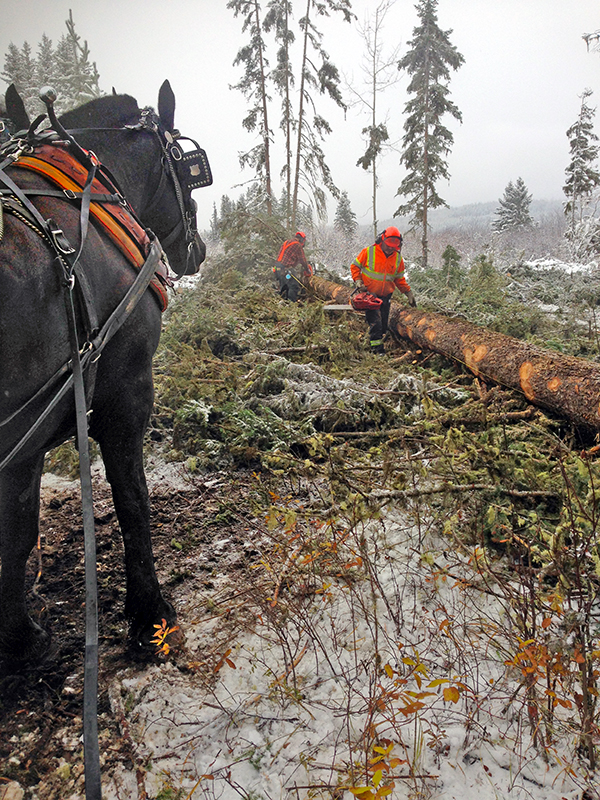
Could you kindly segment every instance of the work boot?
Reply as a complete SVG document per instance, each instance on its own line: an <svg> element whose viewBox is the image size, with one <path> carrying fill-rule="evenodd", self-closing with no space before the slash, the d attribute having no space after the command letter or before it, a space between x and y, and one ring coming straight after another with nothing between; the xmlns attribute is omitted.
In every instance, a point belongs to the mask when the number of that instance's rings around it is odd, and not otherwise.
<svg viewBox="0 0 600 800"><path fill-rule="evenodd" d="M377 346L372 348L372 353L375 354L382 355L380 354L385 354L385 349L383 344L381 344Z"/></svg>

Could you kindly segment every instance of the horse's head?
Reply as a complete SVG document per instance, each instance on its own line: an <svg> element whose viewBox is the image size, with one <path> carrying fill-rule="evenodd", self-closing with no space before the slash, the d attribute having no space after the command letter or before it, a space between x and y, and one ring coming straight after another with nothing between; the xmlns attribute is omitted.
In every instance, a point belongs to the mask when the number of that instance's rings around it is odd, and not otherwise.
<svg viewBox="0 0 600 800"><path fill-rule="evenodd" d="M158 114L149 108L139 109L136 101L128 95L115 95L102 97L61 116L59 121L86 148L92 150L114 175L122 190L144 224L158 236L173 268L178 275L193 274L197 272L205 257L206 248L198 233L196 217L196 204L191 195L192 189L211 182L207 163L204 183L195 184L188 178L185 166L203 152L198 148L191 154L186 154L178 143L182 138L174 126L175 99L169 83L165 80L159 92ZM196 165L192 162L191 169L196 170Z"/></svg>

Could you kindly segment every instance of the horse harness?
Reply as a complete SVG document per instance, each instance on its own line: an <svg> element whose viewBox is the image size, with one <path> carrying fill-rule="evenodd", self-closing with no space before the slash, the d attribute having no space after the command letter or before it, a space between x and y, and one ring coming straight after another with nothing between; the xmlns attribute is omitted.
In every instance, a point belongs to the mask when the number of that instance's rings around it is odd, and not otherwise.
<svg viewBox="0 0 600 800"><path fill-rule="evenodd" d="M168 284L168 271L162 247L152 232L144 230L107 169L103 167L93 153L85 151L59 123L53 110L54 92L49 90L40 98L45 102L54 132L45 132L37 139L34 132L42 117L33 122L25 140L17 135L0 148L0 226L0 243L3 235L2 209L12 214L37 233L51 248L63 272L71 357L38 392L8 418L0 422L1 429L53 388L64 375L68 376L31 427L0 463L0 472L28 442L54 408L72 387L74 392L76 429L79 449L85 560L86 613L83 714L84 767L86 800L102 800L97 711L98 665L98 613L95 532L88 433L88 410L93 392L97 362L104 347L129 316L148 287L152 285L162 310L167 306L164 286ZM139 270L136 278L106 322L98 329L97 317L86 277L78 262L87 236L90 213L131 263ZM182 220L165 239L167 245L185 231L187 246L187 266L193 256L197 234L194 201L187 210L180 181L189 189L212 183L206 155L198 148L196 153L183 155L173 136L160 131L156 117L148 110L142 113L139 129L152 129L158 138L163 154L160 184L146 209L157 203L164 190L166 165L173 183ZM59 226L51 218L45 219L30 199L31 195L56 197L80 202L80 245L77 253ZM19 187L5 171L7 165L31 170L50 180L59 189L30 189ZM84 310L85 345L80 349L74 300L75 286ZM179 169L175 168L176 153L180 155ZM68 141L58 142L57 131ZM86 368L88 377L87 391L84 377Z"/></svg>
<svg viewBox="0 0 600 800"><path fill-rule="evenodd" d="M91 151L84 151L71 136L75 131L66 132L57 121L52 108L47 106L53 128L33 133L44 117L36 118L28 132L19 132L0 148L0 226L0 243L3 235L3 212L13 215L38 234L55 254L56 260L62 268L72 346L71 360L65 364L22 406L0 423L0 429L12 423L18 416L51 391L66 374L66 379L49 401L40 415L16 445L0 462L0 472L20 452L60 401L75 384L74 373L78 361L82 373L87 375L86 401L89 407L95 382L96 364L106 344L124 323L149 286L163 312L168 302L166 287L173 285L162 246L151 230L144 229L133 209L121 193L115 179ZM138 272L133 283L105 323L99 327L91 290L85 273L78 263L86 239L90 213ZM158 203L166 187L165 171L172 178L182 219L163 241L168 245L185 227L189 261L196 233L194 200L187 211L179 178L173 162L173 144L177 132L163 143L154 112L145 108L138 126L125 126L129 130L151 130L159 138L163 155L160 182L146 209ZM54 220L45 218L30 200L31 196L57 197L69 202L80 202L80 246L77 252ZM5 171L7 167L17 167L38 173L56 185L58 189L42 188L29 189L19 187ZM76 291L86 338L84 345L78 344L73 296ZM206 170L200 174L201 185L209 185L212 179L204 151L198 151L205 161ZM189 187L195 178L195 152L186 163L191 174L185 185Z"/></svg>

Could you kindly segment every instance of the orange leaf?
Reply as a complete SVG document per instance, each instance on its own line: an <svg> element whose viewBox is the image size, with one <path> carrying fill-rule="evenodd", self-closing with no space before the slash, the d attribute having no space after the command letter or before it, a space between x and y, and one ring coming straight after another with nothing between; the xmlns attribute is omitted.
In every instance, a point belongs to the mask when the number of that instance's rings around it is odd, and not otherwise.
<svg viewBox="0 0 600 800"><path fill-rule="evenodd" d="M454 686L444 688L443 692L443 696L445 701L450 702L457 703L460 698L460 694L459 690Z"/></svg>

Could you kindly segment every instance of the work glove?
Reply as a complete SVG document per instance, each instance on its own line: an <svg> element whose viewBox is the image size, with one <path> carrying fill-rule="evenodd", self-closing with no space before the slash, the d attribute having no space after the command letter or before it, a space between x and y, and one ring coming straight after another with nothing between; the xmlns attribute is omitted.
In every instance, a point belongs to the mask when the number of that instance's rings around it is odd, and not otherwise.
<svg viewBox="0 0 600 800"><path fill-rule="evenodd" d="M417 306L417 302L412 290L408 290L410 291L406 294L409 305L415 309Z"/></svg>
<svg viewBox="0 0 600 800"><path fill-rule="evenodd" d="M360 278L355 281L355 285L357 289L362 291L366 289L364 282Z"/></svg>

